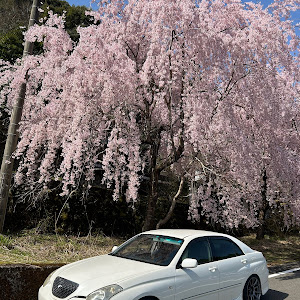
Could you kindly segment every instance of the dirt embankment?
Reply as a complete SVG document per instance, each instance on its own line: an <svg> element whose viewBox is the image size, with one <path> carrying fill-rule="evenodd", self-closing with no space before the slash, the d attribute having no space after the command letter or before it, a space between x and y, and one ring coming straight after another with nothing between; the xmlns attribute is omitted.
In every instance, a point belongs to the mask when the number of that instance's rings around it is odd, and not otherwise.
<svg viewBox="0 0 300 300"><path fill-rule="evenodd" d="M48 275L60 266L56 265L39 266L29 265L0 265L0 299L3 300L37 300L38 291L40 286L41 286Z"/></svg>

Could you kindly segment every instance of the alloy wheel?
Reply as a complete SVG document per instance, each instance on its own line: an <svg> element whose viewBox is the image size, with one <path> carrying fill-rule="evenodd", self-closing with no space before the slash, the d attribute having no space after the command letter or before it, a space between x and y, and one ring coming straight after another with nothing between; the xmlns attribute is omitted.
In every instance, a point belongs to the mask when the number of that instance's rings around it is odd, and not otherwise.
<svg viewBox="0 0 300 300"><path fill-rule="evenodd" d="M246 289L246 299L244 300L260 300L261 298L261 289L260 282L258 278L253 276L254 277L249 278L249 280L247 281L245 289Z"/></svg>

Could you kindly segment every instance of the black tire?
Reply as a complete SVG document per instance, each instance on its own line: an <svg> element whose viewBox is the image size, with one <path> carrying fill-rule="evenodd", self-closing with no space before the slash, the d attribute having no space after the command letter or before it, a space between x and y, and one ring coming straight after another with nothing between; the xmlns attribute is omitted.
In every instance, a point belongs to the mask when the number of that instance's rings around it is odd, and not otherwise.
<svg viewBox="0 0 300 300"><path fill-rule="evenodd" d="M260 300L261 298L262 293L261 290L261 286L259 278L256 276L251 276L247 281L245 284L243 291L243 300Z"/></svg>

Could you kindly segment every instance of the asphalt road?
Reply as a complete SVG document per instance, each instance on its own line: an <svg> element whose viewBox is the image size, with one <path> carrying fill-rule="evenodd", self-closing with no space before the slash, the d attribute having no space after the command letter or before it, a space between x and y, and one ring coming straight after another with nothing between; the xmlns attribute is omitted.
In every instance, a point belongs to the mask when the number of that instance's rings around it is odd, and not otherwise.
<svg viewBox="0 0 300 300"><path fill-rule="evenodd" d="M286 300L284 299L293 300L300 300L300 270L298 271L292 272L287 274L281 275L271 278L269 278L269 288L270 288L267 294L260 299L263 300Z"/></svg>

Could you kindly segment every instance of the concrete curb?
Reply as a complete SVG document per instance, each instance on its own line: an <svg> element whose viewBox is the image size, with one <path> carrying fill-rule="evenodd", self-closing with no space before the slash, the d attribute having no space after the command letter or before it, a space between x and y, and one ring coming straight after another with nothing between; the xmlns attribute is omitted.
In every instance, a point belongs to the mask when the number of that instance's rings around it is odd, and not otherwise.
<svg viewBox="0 0 300 300"><path fill-rule="evenodd" d="M47 265L43 266L27 265L23 265L19 264L17 265L0 265L0 299L15 300L37 300L38 289L43 283L47 276L56 269L62 265Z"/></svg>

